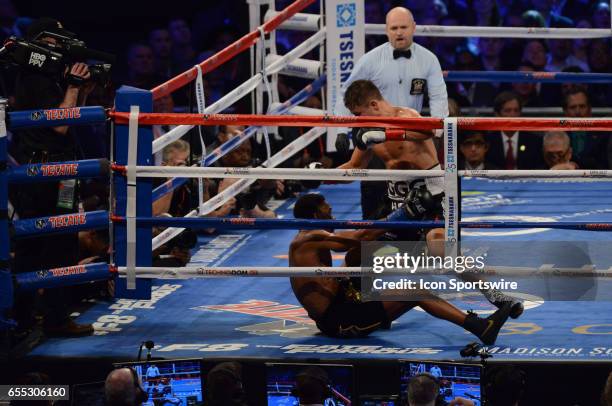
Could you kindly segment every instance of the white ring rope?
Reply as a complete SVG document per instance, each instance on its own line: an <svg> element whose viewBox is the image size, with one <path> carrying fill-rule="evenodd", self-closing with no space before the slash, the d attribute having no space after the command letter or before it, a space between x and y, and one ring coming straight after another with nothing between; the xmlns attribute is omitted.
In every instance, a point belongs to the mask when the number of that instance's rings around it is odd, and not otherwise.
<svg viewBox="0 0 612 406"><path fill-rule="evenodd" d="M163 178L170 177L193 178L203 177L212 178L255 179L275 179L280 180L284 179L295 180L307 179L337 181L369 180L373 181L404 180L409 177L420 177L425 178L440 177L444 175L444 170L396 170L374 169L306 169L302 168L232 167L166 167L136 166L134 169L139 177L148 177Z"/></svg>
<svg viewBox="0 0 612 406"><path fill-rule="evenodd" d="M575 39L598 38L606 38L610 37L612 33L611 29L557 28L523 27L482 27L460 26L417 25L416 29L415 36L440 37L477 37L500 38L523 38L546 39ZM366 35L385 35L385 24L365 24L365 29Z"/></svg>
<svg viewBox="0 0 612 406"><path fill-rule="evenodd" d="M465 170L459 171L460 176L469 177L500 178L608 178L612 177L612 170L590 170L587 169L583 170Z"/></svg>
<svg viewBox="0 0 612 406"><path fill-rule="evenodd" d="M369 277L401 276L430 275L448 275L455 276L461 275L452 270L442 269L417 269L416 273L411 273L404 269L387 269L381 274L375 274L366 268L354 267L282 267L250 266L218 267L201 267L190 266L178 268L156 267L137 267L135 271L137 276L142 278L165 279L215 278L224 277ZM612 277L612 268L599 270L592 266L576 268L554 268L547 265L536 267L487 266L474 272L466 272L470 274L482 274L499 276L532 277L546 276L585 277ZM118 267L119 276L124 276L126 272L126 267Z"/></svg>
<svg viewBox="0 0 612 406"><path fill-rule="evenodd" d="M415 36L438 37L488 37L511 38L525 38L548 39L552 38L563 39L600 38L611 37L612 29L557 28L535 27L493 27L459 26L425 25L417 24ZM320 14L298 13L279 25L279 29L284 29L313 32L319 30L320 20ZM365 35L385 35L385 24L365 24ZM265 17L266 21L276 16L279 12L268 12Z"/></svg>
<svg viewBox="0 0 612 406"><path fill-rule="evenodd" d="M213 178L256 179L322 180L333 181L372 181L405 180L409 178L434 178L444 176L445 170L398 170L376 169L316 169L294 168L279 168L269 167L264 167L174 167L166 166L160 167L144 166L128 167L134 170L138 177L157 178L177 177L186 178L198 178L202 177ZM499 178L612 178L612 170L462 170L458 175L466 177Z"/></svg>

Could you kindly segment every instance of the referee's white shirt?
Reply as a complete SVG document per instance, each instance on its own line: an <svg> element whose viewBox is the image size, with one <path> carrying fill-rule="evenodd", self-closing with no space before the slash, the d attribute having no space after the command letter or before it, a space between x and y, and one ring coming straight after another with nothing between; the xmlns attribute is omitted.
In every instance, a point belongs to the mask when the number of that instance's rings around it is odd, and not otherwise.
<svg viewBox="0 0 612 406"><path fill-rule="evenodd" d="M393 59L393 46L388 42L375 48L363 55L357 62L353 71L342 87L341 96L335 110L335 115L352 115L344 105L344 92L353 81L363 79L372 81L379 89L385 99L393 105L412 108L420 112L423 104L424 87L420 81L424 80L429 98L430 114L435 117L448 117L448 105L446 85L444 81L440 64L435 54L418 44L414 43L410 46L411 58L403 58Z"/></svg>

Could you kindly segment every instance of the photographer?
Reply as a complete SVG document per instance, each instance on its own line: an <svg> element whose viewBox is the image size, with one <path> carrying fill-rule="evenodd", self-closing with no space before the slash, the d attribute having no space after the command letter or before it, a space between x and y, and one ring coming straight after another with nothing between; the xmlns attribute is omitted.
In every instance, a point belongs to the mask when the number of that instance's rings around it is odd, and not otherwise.
<svg viewBox="0 0 612 406"><path fill-rule="evenodd" d="M284 194L284 185L282 181L278 180L259 180L250 186L249 189L236 196L236 206L233 214L238 214L242 217L269 218L275 218L276 214L273 210L269 209L266 205L273 196L279 196ZM223 156L220 160L221 167L255 167L259 166L258 160L253 158L253 154L251 141L247 140L241 144L237 148ZM220 145L241 134L244 130L244 126L220 126L217 138ZM219 193L238 181L237 179L224 179L219 182L218 191Z"/></svg>
<svg viewBox="0 0 612 406"><path fill-rule="evenodd" d="M69 108L82 105L93 88L88 67L83 61L67 66L63 74L57 75L28 66L21 66L16 83L15 109L22 110L48 108ZM73 213L77 211L77 180L70 179L59 182L50 182L18 185L10 190L10 197L20 218L26 218ZM50 128L33 128L16 131L10 151L20 164L77 160L76 147L73 134L68 126ZM15 247L15 272L25 272L74 265L78 262L78 248L77 233L17 240ZM79 325L69 318L67 295L64 289L46 289L43 295L45 313L43 327L47 335L66 336L88 335L94 332L91 325ZM49 47L59 46L56 36L73 37L56 19L40 18L32 23L27 32L26 41ZM32 297L20 297L16 305L16 317L23 327L30 327L32 320Z"/></svg>

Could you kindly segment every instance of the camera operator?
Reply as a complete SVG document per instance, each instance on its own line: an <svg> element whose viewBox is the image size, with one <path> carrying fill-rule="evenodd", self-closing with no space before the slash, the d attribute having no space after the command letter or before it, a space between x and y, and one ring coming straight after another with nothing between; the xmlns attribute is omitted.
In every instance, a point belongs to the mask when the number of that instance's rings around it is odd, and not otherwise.
<svg viewBox="0 0 612 406"><path fill-rule="evenodd" d="M65 69L64 74L59 77L24 66L20 68L16 83L15 109L22 110L48 108L70 108L83 104L94 84L88 81L90 74L87 64L78 61ZM77 212L77 181L72 179L63 181L20 185L11 190L11 199L20 218L25 218L72 213ZM16 131L11 152L21 165L32 163L69 161L77 158L76 147L71 129L67 126L50 128L33 128ZM78 250L77 233L17 240L15 247L15 272L25 272L74 265L78 262ZM85 335L93 333L92 325L80 325L69 319L68 304L64 289L46 289L43 295L45 313L43 328L48 335L72 336ZM32 23L27 32L26 40L54 46L58 41L52 34L71 37L58 21L50 18L40 18ZM32 320L31 307L33 297L22 297L16 304L16 318L26 329Z"/></svg>

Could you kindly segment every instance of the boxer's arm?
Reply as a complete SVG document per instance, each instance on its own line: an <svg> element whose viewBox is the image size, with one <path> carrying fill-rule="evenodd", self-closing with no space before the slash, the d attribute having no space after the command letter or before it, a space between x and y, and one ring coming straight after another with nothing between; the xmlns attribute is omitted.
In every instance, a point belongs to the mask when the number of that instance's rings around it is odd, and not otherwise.
<svg viewBox="0 0 612 406"><path fill-rule="evenodd" d="M405 134L408 141L423 141L434 137L434 133L432 130L405 130ZM408 118L415 118L422 117L419 112L413 109L407 108L400 108L402 109L398 116Z"/></svg>
<svg viewBox="0 0 612 406"><path fill-rule="evenodd" d="M430 139L434 137L434 134L432 130L406 130L405 132L406 140L408 141L412 141L416 142L423 141Z"/></svg>
<svg viewBox="0 0 612 406"><path fill-rule="evenodd" d="M373 155L373 151L371 149L367 150L361 150L356 147L353 152L349 161L343 164L338 167L340 169L366 169Z"/></svg>
<svg viewBox="0 0 612 406"><path fill-rule="evenodd" d="M322 231L312 232L309 237L309 241L305 243L310 244L310 248L321 249L329 249L335 251L346 251L352 248L359 246L361 241L356 239L352 235L345 233L332 233L321 230Z"/></svg>
<svg viewBox="0 0 612 406"><path fill-rule="evenodd" d="M360 241L369 241L374 240L379 237L385 234L389 230L379 229L362 229L358 230L353 230L349 231L335 232L334 234L343 238L348 238Z"/></svg>

